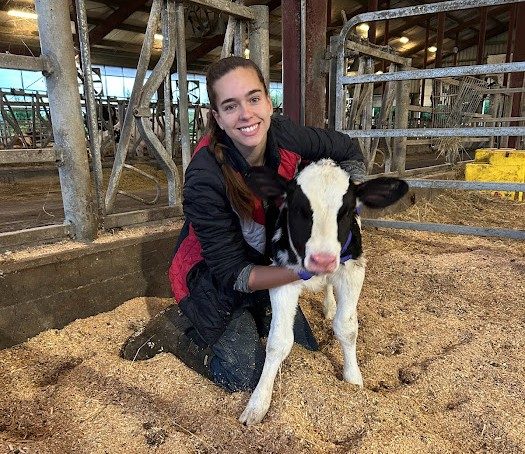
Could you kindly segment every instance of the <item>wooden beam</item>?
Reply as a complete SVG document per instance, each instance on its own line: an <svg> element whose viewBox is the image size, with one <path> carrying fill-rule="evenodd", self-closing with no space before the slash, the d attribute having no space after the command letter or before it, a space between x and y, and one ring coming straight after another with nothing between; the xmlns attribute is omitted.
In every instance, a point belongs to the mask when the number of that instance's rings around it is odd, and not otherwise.
<svg viewBox="0 0 525 454"><path fill-rule="evenodd" d="M147 0L128 0L128 2L110 15L99 25L89 32L90 45L94 45L99 42L109 33L141 7L143 7Z"/></svg>
<svg viewBox="0 0 525 454"><path fill-rule="evenodd" d="M224 35L215 35L204 39L202 43L195 48L187 52L187 63L193 62L203 57L217 47L222 46L224 39Z"/></svg>
<svg viewBox="0 0 525 454"><path fill-rule="evenodd" d="M476 61L478 65L482 63L484 59L485 47L485 42L487 26L487 7L482 7L479 12L480 18L480 27L478 35L477 56Z"/></svg>
<svg viewBox="0 0 525 454"><path fill-rule="evenodd" d="M438 29L436 43L437 51L435 57L435 67L437 68L442 66L443 45L445 24L445 14L442 12L438 14Z"/></svg>

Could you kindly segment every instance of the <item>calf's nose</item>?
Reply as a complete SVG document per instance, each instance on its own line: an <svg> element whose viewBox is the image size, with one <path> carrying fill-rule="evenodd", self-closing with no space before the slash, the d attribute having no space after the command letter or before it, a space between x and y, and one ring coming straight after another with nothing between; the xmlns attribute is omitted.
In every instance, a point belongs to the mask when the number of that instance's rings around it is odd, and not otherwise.
<svg viewBox="0 0 525 454"><path fill-rule="evenodd" d="M337 259L337 255L322 253L318 253L310 255L310 260L312 267L320 271L332 271L335 267Z"/></svg>

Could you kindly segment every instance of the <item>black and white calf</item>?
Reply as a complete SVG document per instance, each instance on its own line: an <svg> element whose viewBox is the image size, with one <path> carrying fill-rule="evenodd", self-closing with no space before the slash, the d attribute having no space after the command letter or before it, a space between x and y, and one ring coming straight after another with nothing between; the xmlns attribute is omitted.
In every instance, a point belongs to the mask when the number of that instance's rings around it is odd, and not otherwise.
<svg viewBox="0 0 525 454"><path fill-rule="evenodd" d="M284 201L279 209L274 227L272 221L267 220L267 229L272 229L271 246L275 265L292 268L304 279L270 290L272 309L272 320L266 348L266 358L260 380L239 420L246 425L258 423L263 419L269 409L275 378L281 363L288 355L293 344L293 324L299 296L303 289L318 290L328 288L325 298L325 314L333 319L333 330L342 347L344 358L343 376L345 381L361 386L363 382L356 355L356 343L358 324L356 308L365 275L365 262L362 251L360 222L357 212L361 204L369 207L382 208L390 205L401 198L408 190L406 182L393 178L379 178L356 184L350 180L349 175L332 161L326 159L310 165L300 172L294 180L288 182L266 167L253 168L247 179L250 188L261 198L272 199L283 197Z"/></svg>

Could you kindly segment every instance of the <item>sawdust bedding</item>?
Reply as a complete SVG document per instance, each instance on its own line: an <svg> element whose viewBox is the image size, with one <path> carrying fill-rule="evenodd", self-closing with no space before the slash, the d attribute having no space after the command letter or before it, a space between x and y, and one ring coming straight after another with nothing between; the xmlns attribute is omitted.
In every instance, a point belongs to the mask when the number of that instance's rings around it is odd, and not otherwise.
<svg viewBox="0 0 525 454"><path fill-rule="evenodd" d="M320 352L311 353L296 345L278 375L270 411L262 424L247 428L236 422L248 399L248 393L228 394L184 366L171 354L163 354L144 362L128 362L118 358L119 347L134 330L172 302L166 299L138 298L126 302L113 311L73 322L63 329L44 332L21 345L0 352L0 452L37 453L234 453L238 452L293 453L456 453L460 452L525 453L525 280L525 246L523 242L400 231L366 230L363 236L368 259L367 277L359 304L358 357L366 386L362 390L341 381L342 357L337 341L332 337L330 323L322 318L322 295L306 293L300 302L320 343ZM523 205L514 205L511 212L523 210Z"/></svg>

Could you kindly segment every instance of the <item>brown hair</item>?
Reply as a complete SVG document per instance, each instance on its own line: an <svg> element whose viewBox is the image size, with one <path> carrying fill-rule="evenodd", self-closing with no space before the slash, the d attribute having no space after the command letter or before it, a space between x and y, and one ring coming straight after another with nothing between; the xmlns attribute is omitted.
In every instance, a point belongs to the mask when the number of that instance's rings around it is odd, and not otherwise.
<svg viewBox="0 0 525 454"><path fill-rule="evenodd" d="M254 204L254 197L241 175L230 166L224 156L224 146L219 143L220 132L220 128L211 110L208 114L208 132L211 138L209 148L214 155L220 166L225 179L227 195L233 207L241 218L245 219L251 217ZM251 60L236 56L231 56L219 60L211 65L208 69L206 77L208 97L210 101L211 109L218 111L217 100L217 95L214 89L214 85L216 81L231 71L241 67L253 69L256 73L260 82L264 87L265 94L268 95L268 90L263 76L259 67Z"/></svg>

